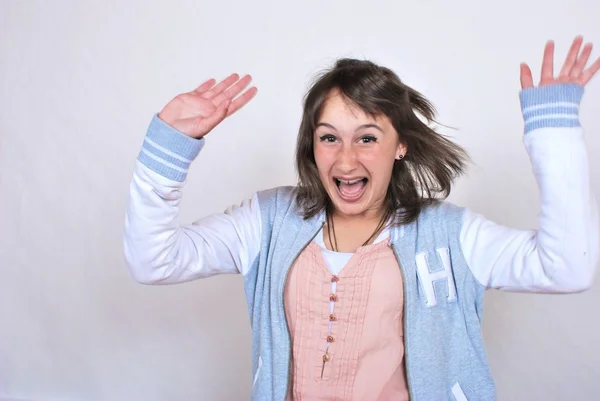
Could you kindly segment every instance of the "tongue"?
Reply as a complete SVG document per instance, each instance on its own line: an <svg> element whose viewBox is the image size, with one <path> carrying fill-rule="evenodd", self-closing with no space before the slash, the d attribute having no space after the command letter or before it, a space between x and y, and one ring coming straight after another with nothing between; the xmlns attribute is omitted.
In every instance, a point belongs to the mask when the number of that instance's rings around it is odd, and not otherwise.
<svg viewBox="0 0 600 401"><path fill-rule="evenodd" d="M359 182L352 184L340 183L340 191L341 191L343 195L352 197L356 195L363 189L364 185L364 180L360 180Z"/></svg>

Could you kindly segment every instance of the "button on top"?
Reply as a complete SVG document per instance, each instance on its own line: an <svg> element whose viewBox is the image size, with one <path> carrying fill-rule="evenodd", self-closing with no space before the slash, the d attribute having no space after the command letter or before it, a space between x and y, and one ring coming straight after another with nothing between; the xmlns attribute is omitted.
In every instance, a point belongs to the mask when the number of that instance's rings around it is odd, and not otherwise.
<svg viewBox="0 0 600 401"><path fill-rule="evenodd" d="M331 294L329 298L330 301L336 302L337 300L337 295L335 294Z"/></svg>
<svg viewBox="0 0 600 401"><path fill-rule="evenodd" d="M330 360L330 356L329 354L325 354L324 356L323 354L323 360L324 362L328 362Z"/></svg>
<svg viewBox="0 0 600 401"><path fill-rule="evenodd" d="M333 277L332 275L331 282L334 283L339 281L339 277L335 275Z"/></svg>
<svg viewBox="0 0 600 401"><path fill-rule="evenodd" d="M331 343L334 342L334 337L330 336L327 337L327 342Z"/></svg>
<svg viewBox="0 0 600 401"><path fill-rule="evenodd" d="M335 315L336 314L330 314L329 319L331 321L335 321L337 319Z"/></svg>

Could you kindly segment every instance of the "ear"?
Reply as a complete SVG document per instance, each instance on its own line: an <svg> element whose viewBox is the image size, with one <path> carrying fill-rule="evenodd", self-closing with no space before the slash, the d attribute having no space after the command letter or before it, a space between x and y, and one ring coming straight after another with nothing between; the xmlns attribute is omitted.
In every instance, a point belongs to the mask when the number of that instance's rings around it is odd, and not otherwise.
<svg viewBox="0 0 600 401"><path fill-rule="evenodd" d="M406 144L402 143L399 143L399 144L396 151L395 158L397 160L402 160L405 156L407 151L407 147Z"/></svg>

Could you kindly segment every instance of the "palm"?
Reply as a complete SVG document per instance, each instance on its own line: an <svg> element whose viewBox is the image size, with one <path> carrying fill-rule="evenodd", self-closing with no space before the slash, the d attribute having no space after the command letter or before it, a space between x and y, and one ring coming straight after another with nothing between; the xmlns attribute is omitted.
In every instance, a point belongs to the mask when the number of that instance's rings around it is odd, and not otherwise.
<svg viewBox="0 0 600 401"><path fill-rule="evenodd" d="M224 119L234 113L250 101L257 94L257 89L253 87L243 92L252 79L248 74L240 79L238 74L232 74L217 85L215 79L210 79L191 92L178 95L159 113L159 118L172 127L189 136L196 138L200 138L206 135Z"/></svg>
<svg viewBox="0 0 600 401"><path fill-rule="evenodd" d="M553 64L554 52L554 42L548 41L545 46L540 79L539 86L543 86L558 83L574 83L583 86L587 84L600 68L600 57L586 69L587 64L592 50L592 43L586 44L580 54L583 37L579 36L574 39L567 56L558 76L554 77L554 68ZM523 63L521 66L521 85L523 89L530 88L534 86L531 70L527 64Z"/></svg>

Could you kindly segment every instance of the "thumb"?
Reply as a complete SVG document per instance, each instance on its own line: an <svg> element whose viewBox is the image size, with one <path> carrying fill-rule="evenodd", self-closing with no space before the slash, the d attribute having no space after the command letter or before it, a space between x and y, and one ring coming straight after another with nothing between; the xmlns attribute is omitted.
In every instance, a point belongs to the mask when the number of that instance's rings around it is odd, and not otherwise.
<svg viewBox="0 0 600 401"><path fill-rule="evenodd" d="M205 135L213 129L220 123L224 120L227 115L228 109L231 103L231 99L226 99L220 103L212 114L202 120L201 125L202 136Z"/></svg>

